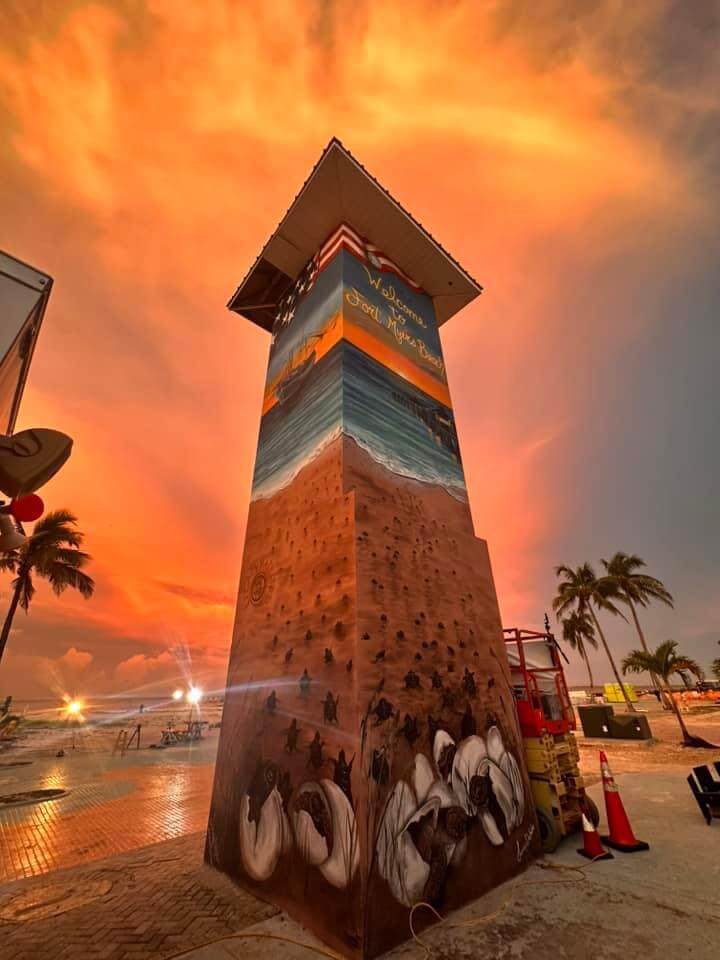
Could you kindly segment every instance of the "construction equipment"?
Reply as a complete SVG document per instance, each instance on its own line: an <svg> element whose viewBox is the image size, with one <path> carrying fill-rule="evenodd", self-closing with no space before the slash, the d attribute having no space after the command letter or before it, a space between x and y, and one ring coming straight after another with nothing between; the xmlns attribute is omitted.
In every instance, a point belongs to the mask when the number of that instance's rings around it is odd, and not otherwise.
<svg viewBox="0 0 720 960"><path fill-rule="evenodd" d="M514 628L504 629L506 649L510 666L512 687L525 750L526 761L535 803L544 852L552 852L563 837L582 829L582 807L594 826L599 824L599 812L594 802L585 792L584 782L579 769L579 756L574 734L576 723L560 659L558 645L551 631L541 632Z"/></svg>

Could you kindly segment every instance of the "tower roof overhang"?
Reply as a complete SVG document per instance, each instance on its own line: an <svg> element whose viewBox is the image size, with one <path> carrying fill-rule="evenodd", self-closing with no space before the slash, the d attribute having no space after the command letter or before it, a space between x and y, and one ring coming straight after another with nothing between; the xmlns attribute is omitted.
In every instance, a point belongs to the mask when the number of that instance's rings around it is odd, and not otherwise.
<svg viewBox="0 0 720 960"><path fill-rule="evenodd" d="M444 323L478 296L483 289L457 262L365 169L337 139L333 137L290 207L229 302L228 308L267 330L271 330L277 305L305 266L340 223L347 223L394 261L433 298L438 325Z"/></svg>

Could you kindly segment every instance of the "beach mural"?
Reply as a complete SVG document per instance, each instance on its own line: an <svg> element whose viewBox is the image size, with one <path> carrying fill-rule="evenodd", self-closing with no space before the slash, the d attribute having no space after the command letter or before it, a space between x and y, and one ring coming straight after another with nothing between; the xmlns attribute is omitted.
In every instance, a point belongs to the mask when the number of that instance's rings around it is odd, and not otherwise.
<svg viewBox="0 0 720 960"><path fill-rule="evenodd" d="M282 304L273 330L253 486L253 498L267 497L290 481L305 464L342 432L394 472L423 481L441 484L456 497L466 498L465 485L442 355L431 299L396 273L383 270L379 252L365 263L349 246L357 235L345 226L329 260L314 258Z"/></svg>
<svg viewBox="0 0 720 960"><path fill-rule="evenodd" d="M432 299L404 271L346 225L340 225L307 266L278 308L272 337L207 844L207 859L258 895L285 908L346 956L374 957L409 936L409 911L418 901L451 910L509 877L533 857L538 840L511 691L496 597L485 542L475 538Z"/></svg>

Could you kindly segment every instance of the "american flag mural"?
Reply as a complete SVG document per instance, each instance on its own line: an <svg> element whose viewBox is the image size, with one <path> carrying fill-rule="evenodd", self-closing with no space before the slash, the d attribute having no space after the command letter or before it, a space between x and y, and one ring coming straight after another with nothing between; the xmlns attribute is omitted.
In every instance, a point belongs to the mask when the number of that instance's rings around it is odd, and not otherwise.
<svg viewBox="0 0 720 960"><path fill-rule="evenodd" d="M422 287L402 270L376 246L363 238L349 225L341 223L305 267L294 284L279 304L279 315L281 326L286 326L292 321L296 308L301 301L311 290L320 272L325 269L339 252L345 249L379 272L394 274L401 279L412 289L422 293Z"/></svg>

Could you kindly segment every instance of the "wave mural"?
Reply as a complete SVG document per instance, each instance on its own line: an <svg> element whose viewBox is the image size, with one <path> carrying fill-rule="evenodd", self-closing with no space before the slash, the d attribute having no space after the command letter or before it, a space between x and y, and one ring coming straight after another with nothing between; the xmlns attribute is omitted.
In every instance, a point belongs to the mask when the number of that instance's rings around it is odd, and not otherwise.
<svg viewBox="0 0 720 960"><path fill-rule="evenodd" d="M302 276L297 284L305 294L279 316L273 336L253 484L253 499L266 498L290 483L300 470L342 432L352 437L374 460L396 474L421 482L436 484L458 499L467 499L455 424L447 391L442 354L430 299L397 277L379 273L342 248L320 273L314 274L308 291L308 280Z"/></svg>
<svg viewBox="0 0 720 960"><path fill-rule="evenodd" d="M452 412L348 343L340 343L322 358L316 361L291 396L273 406L263 418L253 484L253 498L266 498L288 484L300 470L342 432L350 436L376 461L394 473L422 482L440 485L457 498L466 499L464 479Z"/></svg>

